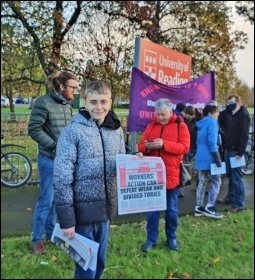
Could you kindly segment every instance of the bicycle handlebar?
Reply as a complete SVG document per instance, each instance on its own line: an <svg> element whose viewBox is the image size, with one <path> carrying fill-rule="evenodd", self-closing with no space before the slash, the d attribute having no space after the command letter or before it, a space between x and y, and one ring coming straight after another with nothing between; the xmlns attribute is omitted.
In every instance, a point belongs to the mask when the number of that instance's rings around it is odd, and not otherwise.
<svg viewBox="0 0 255 280"><path fill-rule="evenodd" d="M2 146L1 144L1 149L4 148L9 147L13 147L16 146L14 147L26 148L26 147L14 144L4 144Z"/></svg>

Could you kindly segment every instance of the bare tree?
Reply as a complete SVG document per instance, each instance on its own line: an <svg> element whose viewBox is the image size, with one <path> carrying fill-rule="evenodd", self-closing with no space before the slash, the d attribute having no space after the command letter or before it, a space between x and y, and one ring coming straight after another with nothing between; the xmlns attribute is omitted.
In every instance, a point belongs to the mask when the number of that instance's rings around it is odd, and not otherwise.
<svg viewBox="0 0 255 280"><path fill-rule="evenodd" d="M236 5L235 5L237 13L241 16L245 18L245 20L249 21L252 24L254 24L254 2L252 1L236 1Z"/></svg>
<svg viewBox="0 0 255 280"><path fill-rule="evenodd" d="M3 8L2 15L2 19L8 19L14 26L17 36L30 47L35 50L37 57L44 72L47 77L55 72L69 66L67 65L63 65L63 61L61 59L61 48L64 43L65 37L76 22L81 13L83 1L73 1L69 2L65 1L44 1L40 2L30 1L3 1L2 8Z"/></svg>

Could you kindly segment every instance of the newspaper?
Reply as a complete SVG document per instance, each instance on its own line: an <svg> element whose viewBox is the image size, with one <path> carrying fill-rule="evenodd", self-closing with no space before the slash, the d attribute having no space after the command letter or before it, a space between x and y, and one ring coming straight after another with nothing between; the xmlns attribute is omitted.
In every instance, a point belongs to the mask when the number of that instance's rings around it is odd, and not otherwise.
<svg viewBox="0 0 255 280"><path fill-rule="evenodd" d="M231 168L235 168L244 166L246 165L245 160L244 154L240 159L238 159L235 157L230 157L230 164Z"/></svg>
<svg viewBox="0 0 255 280"><path fill-rule="evenodd" d="M217 166L216 163L212 163L211 166L210 171L211 169L211 175L226 174L226 163L224 162L222 162L222 166L220 167Z"/></svg>
<svg viewBox="0 0 255 280"><path fill-rule="evenodd" d="M87 238L86 238L79 234L75 233L75 235L73 239L67 239L69 238L63 236L62 231L58 222L55 226L51 239L52 242L62 249L76 262L86 271L88 268L94 271L96 270L97 260L97 256L99 244Z"/></svg>
<svg viewBox="0 0 255 280"><path fill-rule="evenodd" d="M118 154L116 157L117 179L118 197L118 215L129 214L152 211L157 211L166 210L166 175L164 162L161 157L148 157L146 156L142 158L134 155L122 154Z"/></svg>

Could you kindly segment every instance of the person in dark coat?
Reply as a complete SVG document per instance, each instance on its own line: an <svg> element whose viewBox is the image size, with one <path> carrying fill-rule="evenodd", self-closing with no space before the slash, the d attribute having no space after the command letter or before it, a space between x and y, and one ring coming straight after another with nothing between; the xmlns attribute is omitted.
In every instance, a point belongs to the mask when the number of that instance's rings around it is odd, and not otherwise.
<svg viewBox="0 0 255 280"><path fill-rule="evenodd" d="M184 161L190 163L194 157L196 152L196 143L197 137L196 118L196 111L195 107L188 105L190 106L186 106L181 112L185 123L187 124L189 130L190 136L190 147L188 152L184 157ZM180 197L184 197L184 187L182 186L179 187L179 192L178 196Z"/></svg>
<svg viewBox="0 0 255 280"><path fill-rule="evenodd" d="M225 110L221 112L219 119L220 128L222 129L224 137L224 158L226 165L227 176L229 180L228 187L228 191L226 196L224 199L220 199L216 202L223 204L229 204L233 206L228 210L231 212L238 212L244 209L245 205L244 198L245 200L245 189L242 172L240 167L231 168L230 162L230 158L234 156L237 161L244 155L247 144L249 137L250 118L249 114L247 110L244 106L241 106L241 98L237 95L230 95L227 99L227 105Z"/></svg>
<svg viewBox="0 0 255 280"><path fill-rule="evenodd" d="M34 211L33 222L32 247L35 254L42 254L47 253L43 239L50 240L56 223L56 215L55 206L53 202L54 195L53 184L53 166L57 141L62 130L71 122L72 116L72 108L71 103L74 99L74 95L77 89L78 80L74 74L64 71L51 77L48 85L49 93L40 97L34 102L28 126L28 132L31 138L38 143L38 167L40 179L40 194Z"/></svg>
<svg viewBox="0 0 255 280"><path fill-rule="evenodd" d="M173 111L177 116L181 116L182 118L182 113L183 109L187 106L183 103L179 103L176 105L176 109L173 110Z"/></svg>

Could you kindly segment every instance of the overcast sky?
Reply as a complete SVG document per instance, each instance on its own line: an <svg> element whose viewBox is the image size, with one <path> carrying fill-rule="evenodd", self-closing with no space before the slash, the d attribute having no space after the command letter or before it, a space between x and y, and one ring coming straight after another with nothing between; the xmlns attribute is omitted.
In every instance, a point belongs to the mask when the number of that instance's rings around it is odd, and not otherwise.
<svg viewBox="0 0 255 280"><path fill-rule="evenodd" d="M235 23L235 25L233 25L233 28L238 28L238 30L241 30L248 34L248 37L249 41L244 50L239 50L236 54L236 60L238 61L236 65L237 76L250 87L254 87L254 25L252 25L248 22L245 22L243 18L238 16L239 15L235 15L234 19Z"/></svg>

